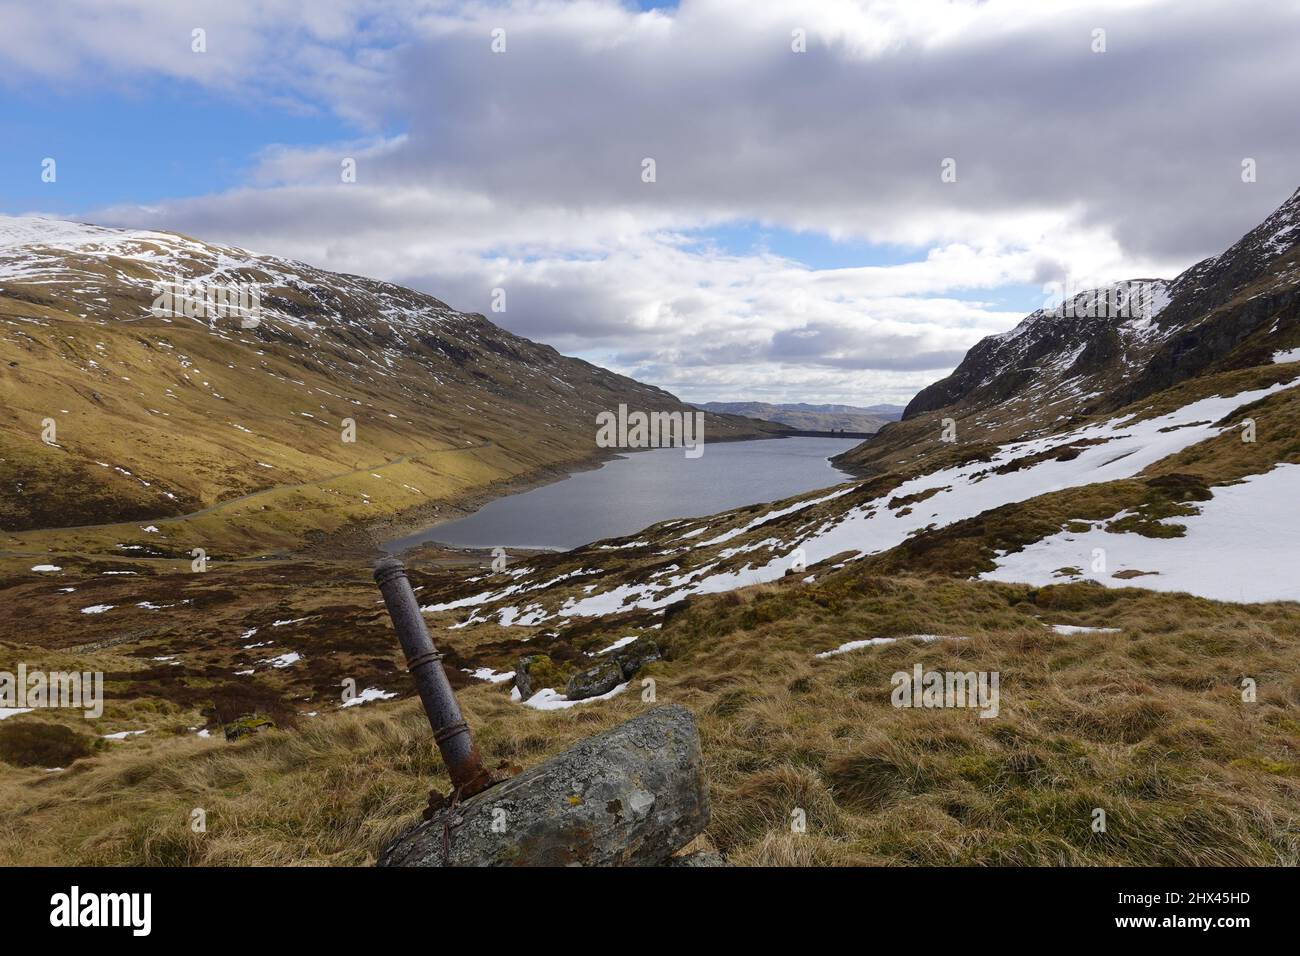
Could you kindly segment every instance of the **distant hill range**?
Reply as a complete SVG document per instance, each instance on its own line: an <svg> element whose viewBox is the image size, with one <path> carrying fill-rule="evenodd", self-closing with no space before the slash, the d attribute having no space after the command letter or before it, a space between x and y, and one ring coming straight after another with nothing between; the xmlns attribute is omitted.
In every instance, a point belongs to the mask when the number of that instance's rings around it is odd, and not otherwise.
<svg viewBox="0 0 1300 956"><path fill-rule="evenodd" d="M806 403L778 404L755 402L698 402L695 406L708 412L736 415L778 423L802 430L863 432L874 433L886 423L899 420L902 416L903 406L883 404L863 407L839 404L810 404Z"/></svg>

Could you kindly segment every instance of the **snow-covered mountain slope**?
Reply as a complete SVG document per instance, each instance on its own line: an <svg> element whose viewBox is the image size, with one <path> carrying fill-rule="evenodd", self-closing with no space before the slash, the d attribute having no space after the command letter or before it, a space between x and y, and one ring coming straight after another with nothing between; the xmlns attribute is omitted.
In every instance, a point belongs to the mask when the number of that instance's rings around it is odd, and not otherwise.
<svg viewBox="0 0 1300 956"><path fill-rule="evenodd" d="M1102 395L1105 387L1149 358L1170 330L1162 328L1157 320L1170 301L1171 284L1159 279L1144 279L1080 293L1056 308L1036 310L1011 331L980 340L950 376L925 388L906 406L904 419L959 403L974 407L991 407L1019 396L1033 396L1037 400L1079 406Z"/></svg>
<svg viewBox="0 0 1300 956"><path fill-rule="evenodd" d="M1281 207L1224 253L1190 267L1172 281L1140 279L1078 294L1055 309L1035 311L1011 331L977 342L953 374L921 391L908 405L904 418L943 408L998 405L1020 395L1033 395L1036 400L1060 401L1063 397L1086 408L1119 407L1221 362L1270 319L1281 319L1268 334L1286 336L1296 333L1294 301L1300 282L1300 263L1293 254L1300 239L1300 193L1299 189Z"/></svg>
<svg viewBox="0 0 1300 956"><path fill-rule="evenodd" d="M1300 189L1268 218L1221 255L1208 259L1181 274L1170 287L1171 300L1156 320L1160 344L1138 373L1114 392L1104 407L1117 408L1198 374L1257 365L1272 351L1300 344Z"/></svg>
<svg viewBox="0 0 1300 956"><path fill-rule="evenodd" d="M171 517L276 487L291 487L357 472L358 477L298 501L273 503L297 515L286 541L312 524L307 512L341 511L331 523L361 521L472 493L494 481L518 479L589 459L595 452L595 415L624 403L633 408L688 411L674 396L511 334L477 314L459 312L431 296L395 285L167 233L116 229L35 218L0 217L0 529L10 531ZM259 321L247 328L243 313L154 312L160 294L179 281L198 289L256 289ZM708 438L761 435L766 426L739 418L709 416ZM350 420L355 441L342 437Z"/></svg>
<svg viewBox="0 0 1300 956"><path fill-rule="evenodd" d="M1173 280L1141 279L1076 295L1056 308L1036 311L1008 332L983 339L972 348L952 374L922 390L908 405L901 422L884 427L878 436L838 458L837 465L871 476L914 465L919 458L930 464L942 462L946 450L932 441L948 418L955 423L959 444L1022 440L1072 428L1095 414L1113 412L1195 376L1260 365L1273 353L1300 345L1300 193L1299 189L1268 218L1222 254L1193 265Z"/></svg>

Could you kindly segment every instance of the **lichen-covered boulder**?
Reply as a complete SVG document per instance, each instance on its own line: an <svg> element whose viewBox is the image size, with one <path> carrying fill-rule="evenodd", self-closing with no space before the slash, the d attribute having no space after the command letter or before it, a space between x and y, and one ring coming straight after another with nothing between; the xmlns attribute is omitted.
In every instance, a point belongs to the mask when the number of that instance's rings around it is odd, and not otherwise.
<svg viewBox="0 0 1300 956"><path fill-rule="evenodd" d="M243 716L223 726L225 737L228 741L238 740L264 731L275 727L274 722L267 717L255 714Z"/></svg>
<svg viewBox="0 0 1300 956"><path fill-rule="evenodd" d="M619 662L615 660L605 661L583 670L574 675L566 685L565 696L570 700L579 700L603 695L611 691L624 681L624 674Z"/></svg>
<svg viewBox="0 0 1300 956"><path fill-rule="evenodd" d="M558 689L564 682L561 673L549 656L544 654L534 654L521 657L516 665L514 681L515 686L519 691L522 699L526 700L542 689L549 687Z"/></svg>
<svg viewBox="0 0 1300 956"><path fill-rule="evenodd" d="M380 856L379 866L462 866L661 865L705 829L709 820L709 805L694 717L681 705L665 705L583 741L567 751L450 808L443 809L393 842Z"/></svg>

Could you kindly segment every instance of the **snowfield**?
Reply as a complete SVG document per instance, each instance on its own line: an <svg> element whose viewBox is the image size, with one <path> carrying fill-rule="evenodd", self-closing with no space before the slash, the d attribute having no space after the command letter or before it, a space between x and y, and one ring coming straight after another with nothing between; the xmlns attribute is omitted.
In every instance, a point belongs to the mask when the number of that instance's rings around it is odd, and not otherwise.
<svg viewBox="0 0 1300 956"><path fill-rule="evenodd" d="M1111 587L1135 586L1165 592L1186 592L1213 599L1245 603L1300 599L1294 560L1300 551L1300 465L1281 464L1265 474L1247 477L1242 483L1215 488L1213 499L1199 504L1201 514L1166 520L1187 527L1182 538L1151 538L1132 533L1111 533L1099 528L1083 533L1059 533L998 560L997 570L982 575L983 579L1044 585L1069 580L1092 580ZM1105 549L1106 571L1092 572L1094 549ZM1114 573L1125 571L1153 572L1130 578L1115 578ZM1061 568L1078 568L1081 573L1063 577L1054 573Z"/></svg>

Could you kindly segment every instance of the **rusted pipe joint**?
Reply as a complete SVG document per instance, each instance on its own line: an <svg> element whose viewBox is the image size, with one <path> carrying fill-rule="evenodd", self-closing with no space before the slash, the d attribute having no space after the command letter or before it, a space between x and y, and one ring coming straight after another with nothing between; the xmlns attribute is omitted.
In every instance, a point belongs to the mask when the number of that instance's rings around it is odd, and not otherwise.
<svg viewBox="0 0 1300 956"><path fill-rule="evenodd" d="M442 657L433 643L402 561L389 557L376 562L374 578L380 589L439 748L456 792L463 797L478 793L495 782L492 776L485 768L441 663Z"/></svg>

